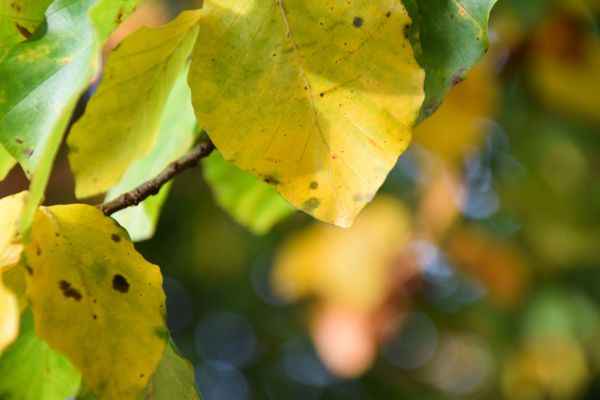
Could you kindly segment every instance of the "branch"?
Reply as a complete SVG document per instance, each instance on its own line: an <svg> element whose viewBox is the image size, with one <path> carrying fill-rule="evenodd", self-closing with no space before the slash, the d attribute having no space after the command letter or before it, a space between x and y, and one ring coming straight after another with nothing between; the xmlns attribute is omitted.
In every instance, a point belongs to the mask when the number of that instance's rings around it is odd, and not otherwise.
<svg viewBox="0 0 600 400"><path fill-rule="evenodd" d="M116 212L132 206L136 206L147 198L158 193L163 185L185 170L191 168L196 167L200 159L208 156L215 148L211 140L207 138L201 141L186 154L168 165L164 170L151 180L147 181L130 191L122 194L115 199L111 201L96 205L107 217Z"/></svg>

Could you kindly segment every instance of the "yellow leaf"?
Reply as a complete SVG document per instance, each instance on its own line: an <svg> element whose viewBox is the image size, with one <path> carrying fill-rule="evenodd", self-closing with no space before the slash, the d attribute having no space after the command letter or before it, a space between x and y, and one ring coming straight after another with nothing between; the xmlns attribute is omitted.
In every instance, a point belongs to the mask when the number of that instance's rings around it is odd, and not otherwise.
<svg viewBox="0 0 600 400"><path fill-rule="evenodd" d="M384 197L377 200L360 215L351 229L342 229L322 224L312 226L285 245L276 259L273 280L275 290L288 300L296 300L312 293L329 302L362 312L370 311L380 305L386 295L390 271L410 233L410 221L408 212L401 203L393 199Z"/></svg>
<svg viewBox="0 0 600 400"><path fill-rule="evenodd" d="M24 252L29 273L27 277L27 295L31 299L37 334L54 348L67 356L82 374L83 378L99 399L134 399L147 384L149 378L157 367L167 340L168 334L165 324L164 294L162 288L162 278L158 267L147 262L135 250L125 230L94 207L86 205L42 207L36 214L31 239Z"/></svg>
<svg viewBox="0 0 600 400"><path fill-rule="evenodd" d="M290 203L321 220L345 227L350 226L355 216L372 198L410 141L410 130L416 119L423 99L424 73L416 63L406 32L410 19L399 1L263 0L214 0L205 2L206 13L200 24L199 40L193 49L190 76L193 103L199 123L208 133L226 160L272 184Z"/></svg>
<svg viewBox="0 0 600 400"><path fill-rule="evenodd" d="M123 177L131 162L144 156L152 149L160 130L161 116L171 90L185 64L197 35L197 22L201 11L185 11L170 23L155 29L143 28L124 40L111 54L106 65L102 82L90 101L85 114L69 134L70 160L76 179L76 194L79 199L107 191Z"/></svg>
<svg viewBox="0 0 600 400"><path fill-rule="evenodd" d="M19 314L20 314L16 298L9 290L4 287L1 278L0 280L0 353L17 337L19 325Z"/></svg>
<svg viewBox="0 0 600 400"><path fill-rule="evenodd" d="M3 280L4 271L12 267L18 260L22 251L22 247L18 240L17 233L17 223L28 192L22 192L17 194L0 199L0 221L2 225L0 227L0 352L14 340L18 333L20 311L17 300L13 292L4 286Z"/></svg>

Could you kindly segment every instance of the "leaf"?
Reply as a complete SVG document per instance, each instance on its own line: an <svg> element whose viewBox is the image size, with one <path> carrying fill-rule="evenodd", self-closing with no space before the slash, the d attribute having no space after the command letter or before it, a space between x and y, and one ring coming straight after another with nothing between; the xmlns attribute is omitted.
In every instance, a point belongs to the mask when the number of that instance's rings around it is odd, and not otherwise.
<svg viewBox="0 0 600 400"><path fill-rule="evenodd" d="M172 399L183 400L201 400L195 385L195 378L194 369L191 363L181 356L175 348L171 340L164 350L163 356L157 369L150 381L142 396L142 400L168 400Z"/></svg>
<svg viewBox="0 0 600 400"><path fill-rule="evenodd" d="M0 220L2 224L0 231L0 272L5 267L16 263L20 255L22 248L18 237L17 228L17 222L26 200L27 196L27 192L20 192L20 193L5 197L0 199Z"/></svg>
<svg viewBox="0 0 600 400"><path fill-rule="evenodd" d="M399 1L352 1L214 0L205 2L206 13L200 24L199 40L193 50L190 82L194 107L199 121L226 160L272 184L292 205L324 221L348 227L356 215L372 198L410 141L410 130L417 117L423 98L423 72L416 63L408 39L403 36L403 27L411 21Z"/></svg>
<svg viewBox="0 0 600 400"><path fill-rule="evenodd" d="M76 204L64 206L43 207L36 213L31 240L25 251L26 264L31 274L27 278L27 294L32 304L38 335L51 346L67 356L82 374L83 378L99 399L133 399L144 388L159 362L168 336L165 320L165 298L162 288L162 279L158 267L147 262L135 250L124 229L93 206Z"/></svg>
<svg viewBox="0 0 600 400"><path fill-rule="evenodd" d="M19 328L18 320L19 318L19 312L17 300L13 293L6 288L5 287L2 281L2 274L0 271L0 354L11 343L12 343L17 336Z"/></svg>
<svg viewBox="0 0 600 400"><path fill-rule="evenodd" d="M6 151L2 145L0 145L0 181L4 180L10 171L16 163L16 160Z"/></svg>
<svg viewBox="0 0 600 400"><path fill-rule="evenodd" d="M232 164L225 161L218 152L213 152L209 157L203 160L203 170L206 181L210 185L218 204L229 213L237 222L246 227L256 234L263 234L269 231L272 226L292 213L293 209L277 192L274 188L251 174L240 170Z"/></svg>
<svg viewBox="0 0 600 400"><path fill-rule="evenodd" d="M44 12L52 0L8 0L0 3L0 61L12 46L29 38L44 19Z"/></svg>
<svg viewBox="0 0 600 400"><path fill-rule="evenodd" d="M133 162L123 177L106 195L106 200L111 200L132 189L155 176L166 167L168 163L184 154L191 146L198 133L196 119L191 104L191 93L186 81L187 69L179 77L175 83L160 117L160 121L158 135L152 152L143 158ZM153 236L160 211L169 191L170 184L163 186L158 194L147 199L136 207L130 207L112 215L129 233L133 241L147 240Z"/></svg>
<svg viewBox="0 0 600 400"><path fill-rule="evenodd" d="M487 57L472 69L463 83L451 89L443 103L435 113L416 127L414 133L414 141L422 145L445 161L447 166L456 168L460 167L467 152L481 145L489 128L489 124L484 123L485 118L492 118L497 107L499 95L499 86L494 71L494 61ZM443 181L448 181L446 176Z"/></svg>
<svg viewBox="0 0 600 400"><path fill-rule="evenodd" d="M64 400L74 393L77 389L80 379L79 375L75 369L64 356L52 349L35 334L32 310L28 309L21 315L21 331L17 340L0 356L0 397L4 400Z"/></svg>
<svg viewBox="0 0 600 400"><path fill-rule="evenodd" d="M68 140L70 151L70 161L76 180L76 194L79 198L91 196L108 190L121 179L132 161L144 156L152 149L160 130L161 117L170 92L185 64L197 35L197 22L201 11L186 11L170 23L156 29L143 28L124 40L111 54L106 65L102 82L90 101L85 114L74 126Z"/></svg>
<svg viewBox="0 0 600 400"><path fill-rule="evenodd" d="M421 112L420 121L429 116L438 108L450 88L464 79L471 67L481 59L487 50L488 46L488 24L490 12L496 0L402 0L413 21L408 31L417 61L426 70L425 87L426 96Z"/></svg>
<svg viewBox="0 0 600 400"><path fill-rule="evenodd" d="M0 143L21 165L28 176L32 179L29 196L18 228L26 239L35 212L42 198L54 159L69 119L79 97L99 68L101 45L113 28L135 7L137 0L55 0L46 11L46 25L44 30L39 30L27 41L15 45L0 62L0 76L7 77L0 80Z"/></svg>
<svg viewBox="0 0 600 400"><path fill-rule="evenodd" d="M353 227L348 230L322 224L316 224L285 243L276 258L272 282L276 291L286 300L297 300L313 294L330 303L344 307L348 310L362 313L372 311L379 306L386 296L391 269L410 234L410 216L407 209L395 199L380 196L358 217Z"/></svg>

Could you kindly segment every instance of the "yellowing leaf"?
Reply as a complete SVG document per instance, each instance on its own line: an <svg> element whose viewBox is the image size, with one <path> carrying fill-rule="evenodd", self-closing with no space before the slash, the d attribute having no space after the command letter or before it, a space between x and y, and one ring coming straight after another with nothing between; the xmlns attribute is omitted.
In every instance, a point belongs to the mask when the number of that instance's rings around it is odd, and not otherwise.
<svg viewBox="0 0 600 400"><path fill-rule="evenodd" d="M0 2L0 60L10 48L10 47L29 38L43 20L45 10L52 0L12 0Z"/></svg>
<svg viewBox="0 0 600 400"><path fill-rule="evenodd" d="M371 311L381 303L385 295L390 271L410 233L410 221L408 212L401 204L392 198L379 198L358 217L353 227L349 229L342 229L322 224L312 226L285 245L276 259L273 280L274 288L286 299L293 300L312 294L332 303L358 311Z"/></svg>
<svg viewBox="0 0 600 400"><path fill-rule="evenodd" d="M16 263L21 253L22 247L17 238L17 223L27 197L27 192L20 192L20 193L0 199L0 272L5 267Z"/></svg>
<svg viewBox="0 0 600 400"><path fill-rule="evenodd" d="M4 180L7 175L16 163L16 161L4 148L0 143L0 181Z"/></svg>
<svg viewBox="0 0 600 400"><path fill-rule="evenodd" d="M424 74L415 61L410 44L403 32L410 19L400 2L361 0L351 2L326 0L214 0L205 2L206 15L201 21L198 41L193 51L190 75L193 103L199 123L205 129L226 160L272 184L292 204L321 220L343 226L350 226L355 216L372 198L410 141L410 130L417 117L424 95L423 90Z"/></svg>
<svg viewBox="0 0 600 400"><path fill-rule="evenodd" d="M256 234L264 234L275 224L292 213L293 209L276 191L273 187L261 181L251 174L240 170L232 164L225 161L218 152L214 152L209 157L203 160L203 170L206 181L210 185L216 200L237 222L247 227Z"/></svg>
<svg viewBox="0 0 600 400"><path fill-rule="evenodd" d="M75 124L68 140L71 152L70 160L76 180L76 195L81 198L104 192L109 189L121 179L131 162L147 154L152 148L159 133L162 112L172 88L184 66L197 35L197 22L201 11L187 11L168 24L156 29L143 28L124 40L111 54L106 65L102 82L88 104L85 115Z"/></svg>
<svg viewBox="0 0 600 400"><path fill-rule="evenodd" d="M494 64L490 57L486 59L473 68L464 82L457 85L451 90L438 110L415 129L414 140L423 145L429 150L438 155L449 164L454 166L463 159L466 150L475 146L479 146L488 128L482 119L491 117L497 103L499 89L494 74Z"/></svg>
<svg viewBox="0 0 600 400"><path fill-rule="evenodd" d="M0 272L0 355L7 345L13 342L17 335L19 327L18 321L19 319L19 311L17 301L14 295L6 288L4 286L2 282L2 275Z"/></svg>
<svg viewBox="0 0 600 400"><path fill-rule="evenodd" d="M30 274L27 278L27 294L32 303L37 333L51 346L67 356L82 374L83 378L99 399L134 399L146 385L159 362L168 336L165 324L164 295L161 287L162 279L158 267L147 262L135 250L125 231L95 207L83 204L42 208L36 213L30 242L25 249L26 264Z"/></svg>
<svg viewBox="0 0 600 400"><path fill-rule="evenodd" d="M106 195L106 200L111 200L158 175L170 162L179 157L190 148L199 131L191 104L191 94L186 79L187 73L181 73L170 94L162 114L156 144L150 153L146 156L133 162L123 177ZM138 241L148 239L153 235L163 202L165 201L170 188L170 183L161 188L158 194L147 199L135 207L129 207L112 215L129 233L133 241Z"/></svg>

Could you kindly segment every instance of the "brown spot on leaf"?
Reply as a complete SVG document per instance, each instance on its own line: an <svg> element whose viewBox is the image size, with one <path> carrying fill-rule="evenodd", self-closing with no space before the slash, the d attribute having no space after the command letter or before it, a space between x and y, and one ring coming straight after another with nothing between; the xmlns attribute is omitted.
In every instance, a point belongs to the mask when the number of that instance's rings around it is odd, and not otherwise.
<svg viewBox="0 0 600 400"><path fill-rule="evenodd" d="M23 140L19 138L15 138L14 141L18 144L23 144Z"/></svg>
<svg viewBox="0 0 600 400"><path fill-rule="evenodd" d="M76 301L80 301L82 297L81 293L78 290L71 286L71 284L65 280L61 280L60 282L59 280L59 287L63 294L66 298L72 298L76 300Z"/></svg>
<svg viewBox="0 0 600 400"><path fill-rule="evenodd" d="M357 28L361 28L364 23L364 21L362 17L361 17L358 16L353 19L353 26Z"/></svg>
<svg viewBox="0 0 600 400"><path fill-rule="evenodd" d="M391 10L390 12L389 10L386 14L386 18L390 18L392 14Z"/></svg>
<svg viewBox="0 0 600 400"><path fill-rule="evenodd" d="M319 207L320 203L320 200L315 197L310 198L304 202L302 207L305 211L310 212L314 211L315 209Z"/></svg>
<svg viewBox="0 0 600 400"><path fill-rule="evenodd" d="M127 293L130 285L125 277L119 274L115 274L113 277L112 283L113 289L121 293Z"/></svg>
<svg viewBox="0 0 600 400"><path fill-rule="evenodd" d="M410 24L405 24L403 28L403 34L404 38L408 39L411 26Z"/></svg>
<svg viewBox="0 0 600 400"><path fill-rule="evenodd" d="M310 189L314 190L318 188L319 187L319 183L316 181L312 181L309 186Z"/></svg>
<svg viewBox="0 0 600 400"><path fill-rule="evenodd" d="M275 176L273 175L266 175L263 180L264 182L275 186L281 184L280 180Z"/></svg>
<svg viewBox="0 0 600 400"><path fill-rule="evenodd" d="M453 75L451 79L451 84L454 86L458 84L463 81L463 79L462 77L458 75Z"/></svg>
<svg viewBox="0 0 600 400"><path fill-rule="evenodd" d="M120 235L119 235L115 233L111 234L111 240L116 243L118 243L122 240L121 239Z"/></svg>
<svg viewBox="0 0 600 400"><path fill-rule="evenodd" d="M15 25L17 29L20 33L23 36L27 39L31 37L32 34L28 29L21 25L17 23L15 23Z"/></svg>

